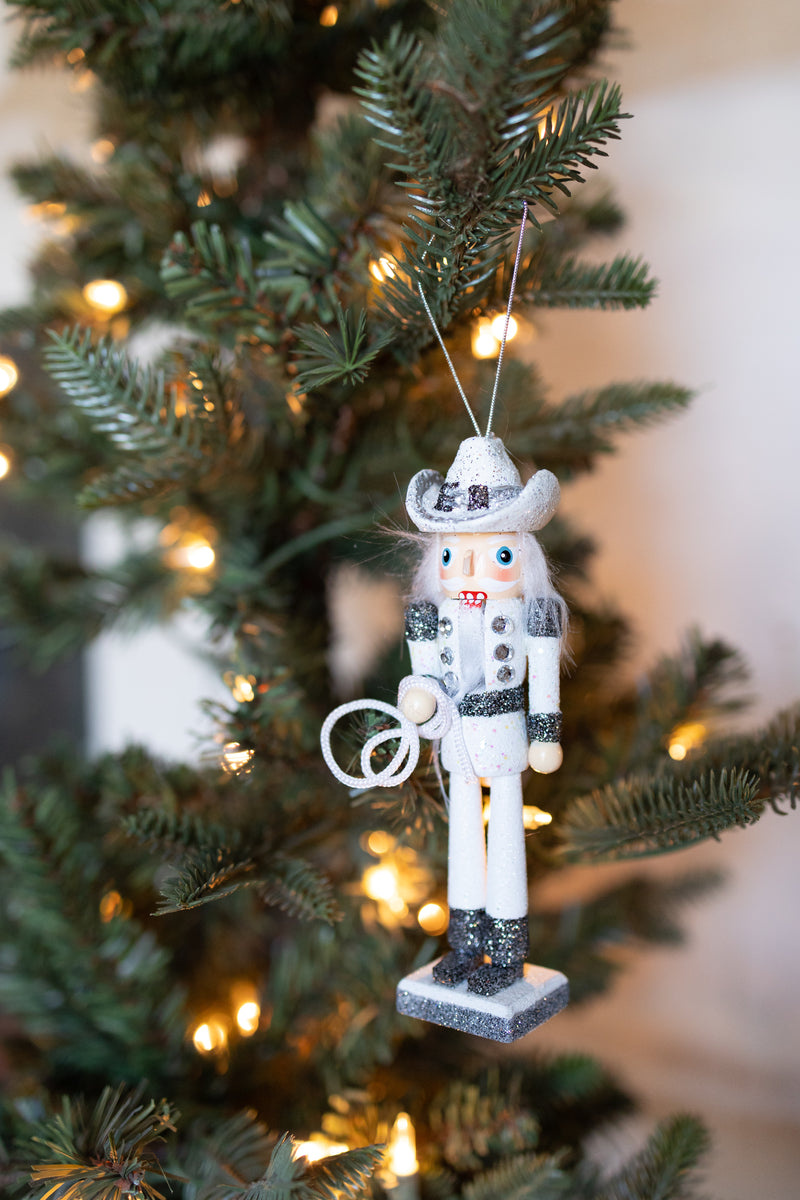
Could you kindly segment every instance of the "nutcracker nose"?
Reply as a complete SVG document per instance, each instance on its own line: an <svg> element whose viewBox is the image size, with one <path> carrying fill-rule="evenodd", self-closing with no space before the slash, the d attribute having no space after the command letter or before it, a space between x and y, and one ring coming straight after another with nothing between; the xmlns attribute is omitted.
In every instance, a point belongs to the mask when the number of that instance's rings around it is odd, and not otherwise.
<svg viewBox="0 0 800 1200"><path fill-rule="evenodd" d="M472 549L464 551L462 570L463 575L466 577L472 576L474 573L473 559L474 561L474 553Z"/></svg>

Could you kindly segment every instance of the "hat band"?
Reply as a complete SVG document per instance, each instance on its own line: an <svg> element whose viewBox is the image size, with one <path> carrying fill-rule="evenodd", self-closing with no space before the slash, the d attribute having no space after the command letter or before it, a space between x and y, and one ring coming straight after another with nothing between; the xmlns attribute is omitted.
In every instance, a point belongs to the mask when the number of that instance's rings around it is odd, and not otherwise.
<svg viewBox="0 0 800 1200"><path fill-rule="evenodd" d="M469 485L466 489L460 487L459 481L442 483L435 505L434 510L442 513L465 512L480 512L503 506L518 497L523 489L518 486L492 487L480 484Z"/></svg>

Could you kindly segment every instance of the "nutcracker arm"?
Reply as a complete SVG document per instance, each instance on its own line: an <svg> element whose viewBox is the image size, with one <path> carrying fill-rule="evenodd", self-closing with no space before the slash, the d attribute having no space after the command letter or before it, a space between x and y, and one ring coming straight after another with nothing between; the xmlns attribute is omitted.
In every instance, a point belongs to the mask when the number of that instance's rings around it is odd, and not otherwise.
<svg viewBox="0 0 800 1200"><path fill-rule="evenodd" d="M528 735L530 746L528 757L529 764L536 772L548 774L558 770L563 760L563 753L560 745L562 722L560 710L560 656L562 625L561 607L558 601L550 597L538 599L532 603L529 611L527 644L529 691Z"/></svg>

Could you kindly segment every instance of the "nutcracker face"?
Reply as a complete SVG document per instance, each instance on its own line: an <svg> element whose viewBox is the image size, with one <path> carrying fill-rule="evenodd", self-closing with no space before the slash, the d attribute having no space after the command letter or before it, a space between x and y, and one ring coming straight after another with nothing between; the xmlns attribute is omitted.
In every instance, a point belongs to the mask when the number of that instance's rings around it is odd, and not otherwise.
<svg viewBox="0 0 800 1200"><path fill-rule="evenodd" d="M439 559L439 578L444 593L451 598L459 598L462 593L475 594L483 593L484 598L514 597L523 595L522 563L521 559L522 545L520 535L512 533L459 533L438 535Z"/></svg>

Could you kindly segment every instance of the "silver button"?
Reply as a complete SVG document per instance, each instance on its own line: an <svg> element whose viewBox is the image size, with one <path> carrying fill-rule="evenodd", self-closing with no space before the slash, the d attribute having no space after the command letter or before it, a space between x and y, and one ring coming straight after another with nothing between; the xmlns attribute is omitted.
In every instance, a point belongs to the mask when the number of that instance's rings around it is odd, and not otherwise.
<svg viewBox="0 0 800 1200"><path fill-rule="evenodd" d="M514 678L515 672L513 668L506 666L501 666L497 672L497 680L502 683L506 683L511 681Z"/></svg>
<svg viewBox="0 0 800 1200"><path fill-rule="evenodd" d="M444 617L439 620L438 625L439 631L443 636L447 637L451 635L453 627L452 622L449 618Z"/></svg>
<svg viewBox="0 0 800 1200"><path fill-rule="evenodd" d="M513 657L513 649L509 644L501 643L494 648L494 658L498 660L507 660Z"/></svg>
<svg viewBox="0 0 800 1200"><path fill-rule="evenodd" d="M451 665L453 661L453 652L448 646L440 653L440 660L445 665Z"/></svg>
<svg viewBox="0 0 800 1200"><path fill-rule="evenodd" d="M513 622L510 618L502 616L497 616L492 620L491 625L492 631L498 634L513 632Z"/></svg>
<svg viewBox="0 0 800 1200"><path fill-rule="evenodd" d="M451 671L444 674L442 681L444 688L448 695L453 695L458 691L459 683L457 675Z"/></svg>

